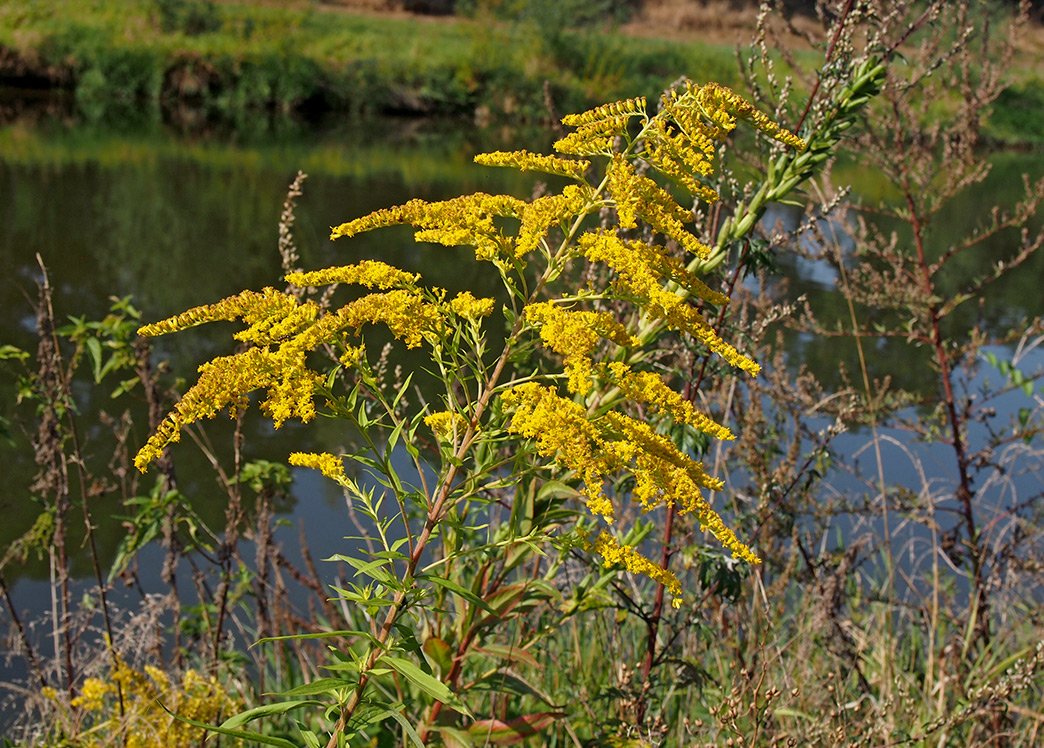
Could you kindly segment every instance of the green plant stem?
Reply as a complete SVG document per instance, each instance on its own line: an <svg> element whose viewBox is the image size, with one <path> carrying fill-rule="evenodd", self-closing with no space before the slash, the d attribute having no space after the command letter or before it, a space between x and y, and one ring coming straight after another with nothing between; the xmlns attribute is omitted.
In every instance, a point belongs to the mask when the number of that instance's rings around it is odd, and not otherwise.
<svg viewBox="0 0 1044 748"><path fill-rule="evenodd" d="M402 579L409 579L413 577L433 532L448 510L449 496L459 468L477 434L477 425L486 409L507 363L513 340L522 330L521 316L517 321L500 357L476 404L473 419L440 486L438 494L429 511L423 528L417 537ZM403 590L397 592L381 626L374 638L378 646L372 648L362 668L356 687L343 707L326 748L336 748L339 737L360 703L363 692L370 678L368 673L375 665L396 621L405 607L407 593Z"/></svg>

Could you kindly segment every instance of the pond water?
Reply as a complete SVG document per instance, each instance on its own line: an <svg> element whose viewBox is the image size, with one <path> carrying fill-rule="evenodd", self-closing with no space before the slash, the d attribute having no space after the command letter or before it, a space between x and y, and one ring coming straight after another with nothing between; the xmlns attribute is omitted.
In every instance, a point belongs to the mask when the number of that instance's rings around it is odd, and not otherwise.
<svg viewBox="0 0 1044 748"><path fill-rule="evenodd" d="M295 233L305 269L375 257L420 273L430 285L495 294L498 283L485 266L468 261L471 251L417 246L404 232L385 231L334 244L327 240L329 226L412 197L437 199L477 190L528 195L535 180L511 171L474 166L470 157L478 151L524 147L547 150L551 137L538 133L478 131L460 123L419 123L408 121L353 121L317 128L288 123L235 132L183 135L158 125L85 124L46 116L17 118L0 129L0 342L35 349L31 301L39 274L35 257L38 253L50 271L56 314L101 318L113 297L130 296L150 321L246 289L278 284L277 221L288 184L299 168L310 175L299 203ZM323 557L342 550L347 529L342 498L332 485L308 471L296 471L290 497L278 508L294 523L303 523L314 556ZM955 204L942 220L936 241L944 243L972 229L984 199L1003 202L1019 194L1022 172L1044 173L1042 154L996 154L990 181ZM1040 253L996 290L988 306L967 305L956 323L1003 327L1015 320L1040 316L1044 253ZM27 492L35 469L26 437L16 433L13 444L0 445L4 491L0 495L0 548L24 533L40 510ZM346 437L328 427L270 429L258 418L246 419L253 457L282 462L291 450L339 450ZM795 294L806 293L824 321L845 318L844 309L824 268L783 257L779 263ZM192 498L203 517L220 527L225 498L195 451L184 447L178 457L182 491ZM932 376L905 344L891 340L873 349L872 376L892 375L899 386L930 393ZM804 362L827 384L837 383L839 358L855 371L852 345L793 336L788 341L790 360ZM200 363L228 348L228 329L198 329L162 340L160 349L184 363L186 376ZM31 618L49 609L46 561L4 571L17 605ZM104 561L113 555L123 533L118 506L101 498L94 509L99 549ZM834 174L871 194L879 189L870 177L853 165ZM982 271L1011 251L1001 237L994 256L979 252L964 277ZM14 385L6 375L0 389L0 415L11 416ZM86 413L115 407L106 402L110 386L93 389ZM85 579L91 570L85 554L73 559L73 574ZM854 454L866 443L864 437L846 437ZM87 452L104 441L86 433ZM927 463L947 458L926 447ZM1026 403L1015 395L1005 407L1015 410ZM298 533L290 528L282 541L292 545ZM915 469L896 465L916 481Z"/></svg>

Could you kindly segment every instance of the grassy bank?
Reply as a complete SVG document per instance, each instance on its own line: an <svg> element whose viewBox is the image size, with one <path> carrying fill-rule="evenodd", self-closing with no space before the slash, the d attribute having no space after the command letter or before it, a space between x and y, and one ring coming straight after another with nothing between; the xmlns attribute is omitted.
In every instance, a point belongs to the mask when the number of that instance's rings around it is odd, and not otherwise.
<svg viewBox="0 0 1044 748"><path fill-rule="evenodd" d="M544 111L544 82L548 80L555 103L567 110L610 98L655 93L679 75L730 82L737 76L730 47L640 39L608 33L549 33L529 24L503 24L471 19L442 20L332 12L313 7L289 8L195 2L173 4L159 0L65 3L48 0L30 4L6 0L0 4L0 79L14 84L47 85L72 89L87 114L121 101L145 102L156 108L189 104L223 114L253 110L304 111L402 112L423 114L488 112L496 118L535 118Z"/></svg>
<svg viewBox="0 0 1044 748"><path fill-rule="evenodd" d="M243 122L259 111L312 116L326 112L475 115L479 121L536 121L546 117L548 97L560 111L576 111L605 100L642 95L654 97L680 75L740 85L733 46L593 29L587 31L555 29L529 22L507 22L502 19L365 14L311 3L277 7L234 2L139 0L77 2L0 0L0 85L73 91L79 112L94 120L131 108L175 120L203 116ZM1032 145L1044 143L1037 112L1044 97L1044 81L1026 71L1035 70L1038 55L1023 49L1017 82L1005 91L990 112L985 133L994 143Z"/></svg>

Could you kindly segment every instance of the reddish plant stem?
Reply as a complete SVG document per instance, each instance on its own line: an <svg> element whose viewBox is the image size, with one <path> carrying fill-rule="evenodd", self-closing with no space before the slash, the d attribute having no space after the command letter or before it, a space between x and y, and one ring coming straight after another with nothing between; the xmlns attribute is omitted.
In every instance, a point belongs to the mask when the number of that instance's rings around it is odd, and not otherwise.
<svg viewBox="0 0 1044 748"><path fill-rule="evenodd" d="M658 584L652 612L646 622L647 630L645 654L641 667L641 680L647 683L656 658L656 645L664 608L665 587ZM672 547L673 527L677 514L674 504L669 504L667 510L662 543L661 568L668 571L674 551ZM704 355L696 378L686 383L683 395L688 400L692 400L702 384L710 356ZM749 243L745 243L743 251L735 269L729 280L726 295L731 296L745 264L749 253ZM639 696L636 705L636 721L639 726L644 723L647 707L644 690ZM719 332L723 324L727 307L722 305L713 328Z"/></svg>
<svg viewBox="0 0 1044 748"><path fill-rule="evenodd" d="M960 513L965 529L972 566L973 609L977 614L977 630L985 639L989 638L989 624L986 614L988 603L983 576L982 555L974 513L974 493L970 471L970 461L962 430L962 419L957 409L952 380L953 374L950 359L946 352L946 341L941 328L942 315L940 302L931 300L936 298L933 278L924 245L925 226L905 169L900 165L901 189L907 207L920 276L921 291L927 301L927 314L930 331L930 339L939 373L944 405L951 434L950 444L954 453L958 474L958 485L955 493L960 506ZM896 151L898 164L905 164L905 145L902 138L902 118L897 102L893 101L892 108L896 123Z"/></svg>

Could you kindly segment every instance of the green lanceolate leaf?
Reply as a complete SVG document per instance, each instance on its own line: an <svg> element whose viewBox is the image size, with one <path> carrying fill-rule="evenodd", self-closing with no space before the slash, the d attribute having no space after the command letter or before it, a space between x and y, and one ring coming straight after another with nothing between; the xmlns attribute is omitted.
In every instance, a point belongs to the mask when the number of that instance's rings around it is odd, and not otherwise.
<svg viewBox="0 0 1044 748"><path fill-rule="evenodd" d="M470 711L449 688L445 683L426 673L411 661L389 655L382 655L378 662L392 668L423 691L433 698L462 713L470 715Z"/></svg>
<svg viewBox="0 0 1044 748"><path fill-rule="evenodd" d="M407 720L405 716L398 712L391 710L387 710L377 713L392 719L398 723L414 745L424 748L424 743L420 738L414 726Z"/></svg>
<svg viewBox="0 0 1044 748"><path fill-rule="evenodd" d="M287 739L269 736L250 731L226 728L222 726L215 726L181 716L173 712L161 703L157 702L171 717L180 722L205 730L209 732L250 741L255 744L274 746L276 748L300 748L295 744Z"/></svg>
<svg viewBox="0 0 1044 748"><path fill-rule="evenodd" d="M450 580L431 574L423 574L416 577L418 583L422 580L427 581L451 591L475 605L479 607L484 611L491 615L497 615L497 612L485 601L469 590Z"/></svg>
<svg viewBox="0 0 1044 748"><path fill-rule="evenodd" d="M323 706L323 702L312 700L295 700L268 704L253 708L231 717L221 724L222 729L232 730L241 727L249 722L259 718L282 714L306 706L314 705Z"/></svg>

